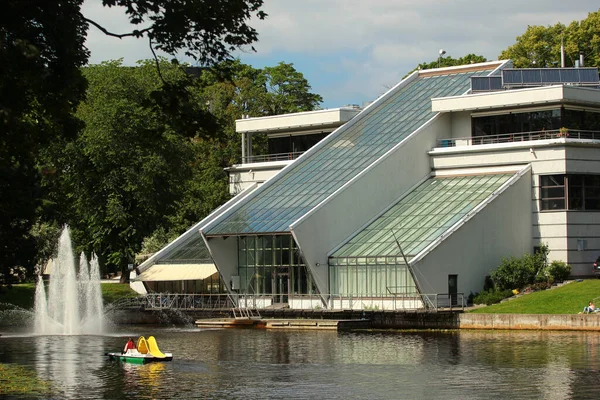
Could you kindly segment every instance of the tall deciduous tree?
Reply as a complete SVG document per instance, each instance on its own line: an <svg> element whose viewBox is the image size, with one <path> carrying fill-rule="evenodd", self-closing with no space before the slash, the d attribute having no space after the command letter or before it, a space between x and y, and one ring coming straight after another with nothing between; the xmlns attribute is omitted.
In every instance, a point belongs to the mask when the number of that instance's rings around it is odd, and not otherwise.
<svg viewBox="0 0 600 400"><path fill-rule="evenodd" d="M48 2L20 0L3 1L0 16L0 274L7 272L10 267L17 265L32 266L34 253L34 243L28 232L35 219L43 194L40 184L41 170L37 162L39 151L58 137L74 137L80 126L72 114L75 106L84 95L85 83L78 68L86 63L88 53L84 46L87 24L79 12L83 0L59 0Z"/></svg>
<svg viewBox="0 0 600 400"><path fill-rule="evenodd" d="M561 41L564 46L565 52L565 66L572 67L583 52L585 66L600 66L600 11L588 13L588 17L580 21L573 21L568 25L558 24L546 26L528 26L527 30L516 39L516 43L510 46L500 54L499 59L512 59L516 68L533 67L556 67L561 65Z"/></svg>
<svg viewBox="0 0 600 400"><path fill-rule="evenodd" d="M190 166L193 160L190 144L173 126L171 117L166 115L160 97L155 96L163 84L152 61L147 61L136 67L124 67L118 60L84 68L84 75L90 83L87 96L77 109L77 116L86 124L77 140L66 144L62 161L55 166L70 208L70 217L75 236L87 249L96 251L112 270L126 270L127 264L133 262L133 255L139 251L143 238L151 234L156 227L167 223L167 217L175 213L175 205L183 196L185 184L190 178ZM189 80L183 68L163 62L161 67L164 83L175 85Z"/></svg>
<svg viewBox="0 0 600 400"><path fill-rule="evenodd" d="M110 32L93 20L83 15L81 9L83 0L4 0L0 14L0 270L5 272L9 267L16 264L31 266L33 251L28 231L35 221L43 195L40 183L43 169L39 164L39 153L49 143L59 141L64 137L73 137L81 127L73 116L73 111L85 92L85 82L78 69L87 62L88 52L84 45L89 24L110 36L147 38L152 49L174 54L183 51L201 63L206 65L228 59L231 50L252 44L257 38L257 32L246 23L254 15L261 19L266 16L260 9L264 0L193 0L176 2L168 0L103 0L103 6L120 8L137 28L130 32ZM165 117L177 121L181 116L179 104L186 101L184 87L164 85L156 100L166 112ZM197 131L198 126L183 123L181 127L190 127L188 133Z"/></svg>

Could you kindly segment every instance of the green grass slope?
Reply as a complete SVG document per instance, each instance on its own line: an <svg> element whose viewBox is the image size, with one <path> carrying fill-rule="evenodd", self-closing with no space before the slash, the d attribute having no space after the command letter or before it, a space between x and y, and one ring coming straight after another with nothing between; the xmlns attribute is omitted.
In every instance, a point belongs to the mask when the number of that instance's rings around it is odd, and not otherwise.
<svg viewBox="0 0 600 400"><path fill-rule="evenodd" d="M15 305L25 309L32 309L34 305L35 291L35 284L31 283L27 283L23 284L19 284L8 287L4 286L0 287L0 303L7 303ZM138 294L130 288L129 284L109 283L102 283L101 286L103 301L105 305L114 302L123 298L127 298L136 297Z"/></svg>
<svg viewBox="0 0 600 400"><path fill-rule="evenodd" d="M582 311L589 301L600 296L600 279L591 279L579 282L575 281L553 289L530 293L514 299L501 303L468 311L475 313L504 314L576 314ZM600 306L600 299L598 299L595 306Z"/></svg>

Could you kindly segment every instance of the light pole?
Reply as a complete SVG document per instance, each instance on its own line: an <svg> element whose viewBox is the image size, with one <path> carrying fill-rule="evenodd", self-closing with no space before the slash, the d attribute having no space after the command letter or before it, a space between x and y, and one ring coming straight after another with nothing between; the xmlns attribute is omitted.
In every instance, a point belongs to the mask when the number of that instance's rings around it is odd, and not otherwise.
<svg viewBox="0 0 600 400"><path fill-rule="evenodd" d="M445 53L446 55L446 51L442 49L439 50L438 64L438 68L440 68L441 64L441 58L442 58Z"/></svg>

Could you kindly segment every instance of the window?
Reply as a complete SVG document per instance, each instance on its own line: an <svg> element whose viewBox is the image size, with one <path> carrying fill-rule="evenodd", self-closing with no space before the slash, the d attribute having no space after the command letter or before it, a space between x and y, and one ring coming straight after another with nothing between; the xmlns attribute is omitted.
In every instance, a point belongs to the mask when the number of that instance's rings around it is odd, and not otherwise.
<svg viewBox="0 0 600 400"><path fill-rule="evenodd" d="M560 210L600 210L600 175L570 174L572 175L554 175L540 176L540 192L541 210L545 211Z"/></svg>
<svg viewBox="0 0 600 400"><path fill-rule="evenodd" d="M549 175L540 177L541 201L541 210L565 210L565 175Z"/></svg>

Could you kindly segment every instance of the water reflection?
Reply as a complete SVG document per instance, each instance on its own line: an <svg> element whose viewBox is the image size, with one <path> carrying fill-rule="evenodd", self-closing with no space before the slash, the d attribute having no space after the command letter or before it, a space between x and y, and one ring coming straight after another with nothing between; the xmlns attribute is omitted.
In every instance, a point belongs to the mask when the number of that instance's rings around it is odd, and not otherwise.
<svg viewBox="0 0 600 400"><path fill-rule="evenodd" d="M434 399L457 398L486 399L493 397L562 399L567 398L594 398L597 387L600 337L598 333L563 332L489 332L355 333L236 330L154 329L129 327L126 334L111 336L60 336L44 337L3 335L0 339L0 362L31 366L41 378L53 382L59 398L224 398L255 399L284 397L298 399L326 398L331 399L364 398L421 398ZM173 362L139 365L109 361L103 353L121 349L127 336L147 335L151 333L156 336L161 349L175 353Z"/></svg>

